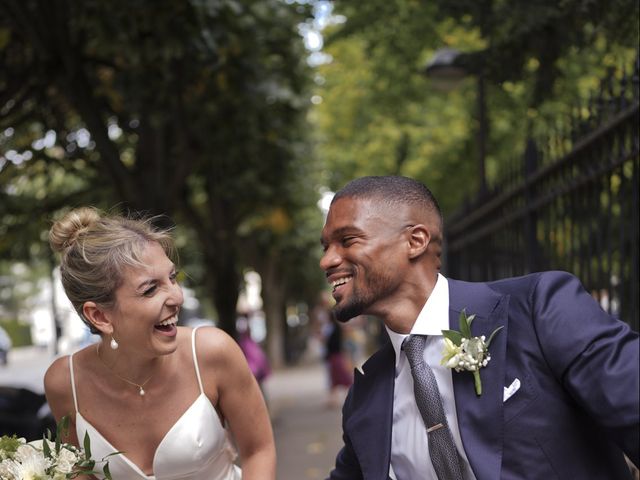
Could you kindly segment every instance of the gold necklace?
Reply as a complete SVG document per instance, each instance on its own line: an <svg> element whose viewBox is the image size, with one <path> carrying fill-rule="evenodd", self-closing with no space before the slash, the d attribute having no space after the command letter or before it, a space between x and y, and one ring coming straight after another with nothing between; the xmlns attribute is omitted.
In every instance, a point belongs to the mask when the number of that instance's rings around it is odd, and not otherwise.
<svg viewBox="0 0 640 480"><path fill-rule="evenodd" d="M97 355L102 364L114 375L121 380L126 382L134 386L138 387L140 396L144 396L146 392L143 387L146 385L153 376L152 374L141 384L136 383L121 376L112 370L112 368L108 365L106 363L101 357L99 350L100 342L96 342L96 349Z"/></svg>

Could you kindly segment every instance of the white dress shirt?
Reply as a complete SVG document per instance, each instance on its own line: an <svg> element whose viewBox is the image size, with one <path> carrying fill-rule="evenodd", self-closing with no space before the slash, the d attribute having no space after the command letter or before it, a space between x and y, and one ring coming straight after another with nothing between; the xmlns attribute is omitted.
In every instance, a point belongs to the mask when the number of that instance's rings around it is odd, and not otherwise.
<svg viewBox="0 0 640 480"><path fill-rule="evenodd" d="M410 366L405 354L401 349L402 342L408 335L396 333L387 328L396 356L395 380L391 456L391 475L398 480L438 480L428 453L428 443L425 425L416 403ZM440 364L444 347L444 338L441 331L449 328L449 292L447 279L439 273L436 285L421 311L410 333L428 336L424 354L425 361L431 368L436 378L447 421L455 443L463 462L463 472L465 480L476 480L464 451L459 431L455 403L451 370Z"/></svg>

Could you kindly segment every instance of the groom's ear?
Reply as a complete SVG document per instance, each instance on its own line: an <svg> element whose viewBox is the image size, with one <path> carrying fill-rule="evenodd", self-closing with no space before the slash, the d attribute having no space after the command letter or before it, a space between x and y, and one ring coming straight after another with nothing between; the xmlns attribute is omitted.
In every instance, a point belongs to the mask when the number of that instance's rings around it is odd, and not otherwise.
<svg viewBox="0 0 640 480"><path fill-rule="evenodd" d="M414 259L422 255L427 249L431 241L431 235L429 229L423 224L417 224L407 228L408 232L408 255L410 259Z"/></svg>
<svg viewBox="0 0 640 480"><path fill-rule="evenodd" d="M109 335L113 334L113 326L108 313L103 307L98 306L95 302L87 301L82 305L82 313L85 320L95 327L98 330L102 333Z"/></svg>

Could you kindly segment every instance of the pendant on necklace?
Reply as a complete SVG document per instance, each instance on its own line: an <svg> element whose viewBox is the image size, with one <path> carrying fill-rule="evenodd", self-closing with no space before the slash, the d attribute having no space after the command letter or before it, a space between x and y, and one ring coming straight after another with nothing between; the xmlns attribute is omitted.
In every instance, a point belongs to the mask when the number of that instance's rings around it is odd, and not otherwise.
<svg viewBox="0 0 640 480"><path fill-rule="evenodd" d="M139 387L139 394L140 396L144 396L145 394L145 392L143 388L141 387Z"/></svg>

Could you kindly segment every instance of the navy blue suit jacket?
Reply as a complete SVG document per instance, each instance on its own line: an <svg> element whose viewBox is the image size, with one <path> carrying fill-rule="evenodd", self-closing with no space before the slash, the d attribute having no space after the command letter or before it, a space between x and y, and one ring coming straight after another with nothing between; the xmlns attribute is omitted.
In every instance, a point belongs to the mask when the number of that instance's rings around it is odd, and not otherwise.
<svg viewBox="0 0 640 480"><path fill-rule="evenodd" d="M490 345L491 361L481 372L483 394L479 397L475 395L473 376L468 372L452 372L457 415L464 448L477 480L538 479L630 479L623 452L638 466L640 435L639 338L626 324L606 314L573 275L563 272L546 272L488 283L472 283L449 280L450 302L450 328L459 330L458 315L464 307L469 315L477 314L471 328L474 335L487 335L500 325L504 327ZM386 480L389 476L395 359L390 341L365 363L362 373L356 370L354 382L343 407L343 430L344 446L338 454L330 480ZM504 403L503 388L518 378L522 387Z"/></svg>

